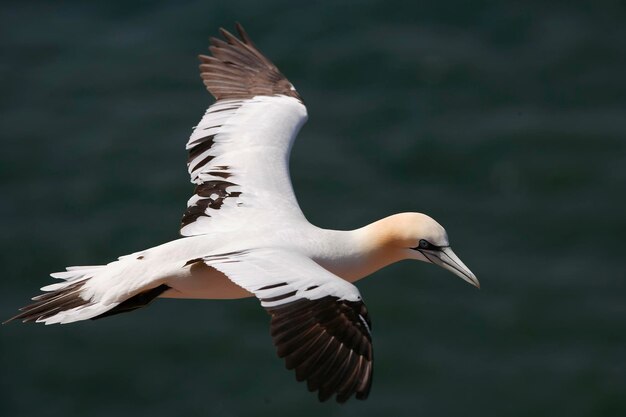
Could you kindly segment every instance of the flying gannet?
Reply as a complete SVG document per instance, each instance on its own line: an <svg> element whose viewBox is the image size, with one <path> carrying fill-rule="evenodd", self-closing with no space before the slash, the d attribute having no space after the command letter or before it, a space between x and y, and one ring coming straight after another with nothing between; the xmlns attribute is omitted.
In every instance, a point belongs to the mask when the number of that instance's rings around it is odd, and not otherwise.
<svg viewBox="0 0 626 417"><path fill-rule="evenodd" d="M355 230L343 231L321 229L309 223L300 209L293 191L288 166L290 150L298 132L307 119L307 110L298 92L274 64L258 50L242 27L237 23L239 38L220 28L223 39L211 38L210 56L200 55L200 73L206 88L217 99L194 129L187 143L189 172L195 191L182 218L181 238L149 249L124 256L106 265L68 267L65 272L50 274L62 282L40 288L44 293L33 298L34 302L10 319L51 324L100 318L141 308L158 298L233 299L256 296L271 318L271 335L279 357L284 358L288 369L295 369L297 381L306 380L310 391L317 391L321 402L336 395L337 402L344 402L353 395L360 400L368 397L372 381L373 360L370 318L359 291L352 283L394 262L411 259L437 264L478 287L478 279L452 251L444 228L427 215L416 213L396 214Z"/></svg>

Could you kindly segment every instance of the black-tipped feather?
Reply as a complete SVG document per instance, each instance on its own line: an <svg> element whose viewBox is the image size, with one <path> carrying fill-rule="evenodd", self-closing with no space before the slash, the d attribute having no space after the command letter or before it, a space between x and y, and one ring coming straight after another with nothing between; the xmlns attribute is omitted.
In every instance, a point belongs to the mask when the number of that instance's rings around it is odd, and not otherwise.
<svg viewBox="0 0 626 417"><path fill-rule="evenodd" d="M310 391L317 391L324 381L327 374L334 364L334 360L336 360L339 349L341 345L336 339L331 337L329 345L321 354L307 378L307 384Z"/></svg>
<svg viewBox="0 0 626 417"><path fill-rule="evenodd" d="M270 96L279 94L301 99L291 84L275 65L256 48L241 25L237 24L236 28L241 40L224 29L220 29L220 34L225 39L210 38L210 51L212 56L200 55L199 58L202 63L200 67L202 80L209 91L217 100L228 99L246 99L261 95Z"/></svg>
<svg viewBox="0 0 626 417"><path fill-rule="evenodd" d="M70 310L77 307L87 306L91 303L90 300L83 299L80 294L85 281L80 281L68 285L61 289L44 293L32 298L35 302L20 309L21 313L11 318L4 322L5 323L15 320L21 320L24 322L29 322L46 319L64 311ZM125 312L129 312L147 305L170 287L166 285L161 285L131 297L108 311L92 318L94 320Z"/></svg>
<svg viewBox="0 0 626 417"><path fill-rule="evenodd" d="M210 119L211 114L226 111L235 113L245 100L258 96L268 96L283 95L302 100L292 85L270 60L258 51L241 25L237 24L236 28L241 40L224 29L219 29L223 39L210 38L210 52L212 56L200 55L200 75L208 91L218 100L232 100L232 104L216 105L210 107L207 115ZM189 153L187 165L193 181L197 186L195 192L197 198L190 202L181 221L181 230L201 219L209 218L215 210L220 210L227 201L231 207L242 204L240 197L241 191L232 190L237 184L232 182L215 180L206 181L201 174L222 177L233 173L216 174L208 171L212 162L217 155L212 145L225 120L220 115L215 115L216 125L207 127L213 134L191 140L187 146ZM192 233L187 230L182 234Z"/></svg>
<svg viewBox="0 0 626 417"><path fill-rule="evenodd" d="M286 368L291 370L297 367L313 355L315 351L314 348L317 347L319 348L318 343L319 339L324 336L322 332L318 332L317 334L313 335L300 347L285 357Z"/></svg>
<svg viewBox="0 0 626 417"><path fill-rule="evenodd" d="M345 380L345 378L351 369L353 357L353 352L342 347L337 355L337 360L334 366L329 369L325 375L325 379L322 383L319 393L320 397L328 398L333 394L337 393L339 388Z"/></svg>
<svg viewBox="0 0 626 417"><path fill-rule="evenodd" d="M42 294L33 298L35 302L20 309L20 313L3 322L7 323L13 320L21 320L24 322L30 322L48 318L62 311L90 304L89 300L83 299L80 295L81 289L85 281L79 281L65 286L64 288Z"/></svg>
<svg viewBox="0 0 626 417"><path fill-rule="evenodd" d="M306 380L309 391L318 391L318 397L322 402L334 396L342 403L354 395L359 399L366 399L371 386L372 364L373 359L371 345L370 324L364 304L360 302L352 302L331 296L327 296L316 300L302 299L280 306L266 308L272 317L271 322L271 333L279 357L285 358L286 368L296 370L296 380L301 381Z"/></svg>
<svg viewBox="0 0 626 417"><path fill-rule="evenodd" d="M353 358L353 362L351 365L351 373L344 378L344 382L342 384L338 389L337 402L342 403L348 400L355 391L356 386L359 384L361 375L361 368L363 361L362 362L363 357L359 356L358 358Z"/></svg>
<svg viewBox="0 0 626 417"><path fill-rule="evenodd" d="M118 314L133 311L139 308L145 307L161 294L171 288L163 283L162 285L148 290L129 298L108 311L92 318L92 320L96 320Z"/></svg>

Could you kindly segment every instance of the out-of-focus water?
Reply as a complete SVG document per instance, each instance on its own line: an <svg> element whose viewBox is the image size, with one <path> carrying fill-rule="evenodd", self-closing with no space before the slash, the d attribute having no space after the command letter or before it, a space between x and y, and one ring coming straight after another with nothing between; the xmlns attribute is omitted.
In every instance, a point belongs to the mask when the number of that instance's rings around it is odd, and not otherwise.
<svg viewBox="0 0 626 417"><path fill-rule="evenodd" d="M14 323L0 328L0 416L381 416L626 416L626 277L624 260L626 165L626 9L621 1L492 2L488 1L388 2L206 1L166 2L3 2L0 8L0 278L0 316L8 317L50 279L46 275L70 265L97 264L177 237L179 220L193 188L188 182L184 143L210 101L197 75L196 58L219 28L241 20L260 47L294 83L308 105L310 118L293 150L292 175L298 198L310 221L323 227L349 229L399 211L426 211L446 226L456 251L480 278L483 288L479 292L442 269L409 262L387 268L359 284L373 319L376 356L374 387L369 401L319 404L275 356L267 328L268 317L255 301L161 301L147 309L97 322L48 327Z"/></svg>

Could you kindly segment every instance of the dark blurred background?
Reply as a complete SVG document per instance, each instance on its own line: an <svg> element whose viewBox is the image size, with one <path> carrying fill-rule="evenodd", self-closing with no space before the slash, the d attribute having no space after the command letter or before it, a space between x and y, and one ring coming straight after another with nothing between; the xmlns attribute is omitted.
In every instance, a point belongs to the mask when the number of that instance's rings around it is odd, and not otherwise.
<svg viewBox="0 0 626 417"><path fill-rule="evenodd" d="M292 152L292 177L299 200L310 221L326 228L351 229L398 211L422 211L445 224L457 253L480 278L483 288L479 291L438 267L407 262L388 268L359 283L374 322L376 365L373 393L367 402L319 404L276 357L268 333L268 317L253 299L234 301L161 301L147 309L101 321L49 327L14 323L0 327L0 416L383 416L626 416L626 278L624 259L626 168L626 7L622 1L434 1L430 2L376 1L355 2L231 1L2 2L0 29L0 317L9 317L51 279L46 275L70 265L98 264L178 237L179 221L193 187L188 181L184 143L211 101L198 76L196 54L205 52L210 36L240 20L256 42L296 86L308 105L310 118Z"/></svg>

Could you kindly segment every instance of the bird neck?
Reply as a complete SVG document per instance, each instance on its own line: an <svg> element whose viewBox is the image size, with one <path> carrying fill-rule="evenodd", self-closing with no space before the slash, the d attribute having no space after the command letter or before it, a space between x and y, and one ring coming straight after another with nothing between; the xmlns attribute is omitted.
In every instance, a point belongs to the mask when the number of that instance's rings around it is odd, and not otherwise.
<svg viewBox="0 0 626 417"><path fill-rule="evenodd" d="M402 249L401 242L395 229L397 224L391 216L358 229L347 231L329 231L328 239L333 242L333 249L316 260L322 266L349 282L355 282L391 264L408 258L407 251Z"/></svg>

